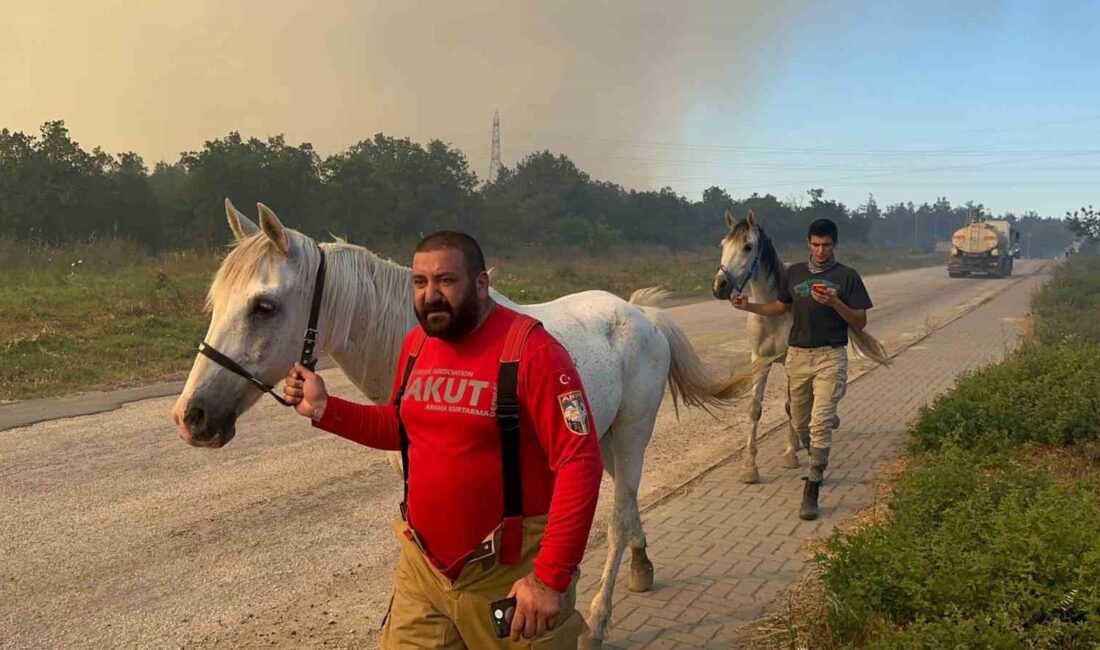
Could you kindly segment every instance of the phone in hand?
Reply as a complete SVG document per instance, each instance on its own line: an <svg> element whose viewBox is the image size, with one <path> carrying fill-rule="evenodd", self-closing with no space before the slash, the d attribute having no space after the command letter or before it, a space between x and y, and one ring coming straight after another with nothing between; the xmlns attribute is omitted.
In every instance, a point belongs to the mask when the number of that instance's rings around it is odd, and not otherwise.
<svg viewBox="0 0 1100 650"><path fill-rule="evenodd" d="M511 635L512 620L515 612L516 603L516 599L512 597L490 603L490 615L497 638L503 639Z"/></svg>

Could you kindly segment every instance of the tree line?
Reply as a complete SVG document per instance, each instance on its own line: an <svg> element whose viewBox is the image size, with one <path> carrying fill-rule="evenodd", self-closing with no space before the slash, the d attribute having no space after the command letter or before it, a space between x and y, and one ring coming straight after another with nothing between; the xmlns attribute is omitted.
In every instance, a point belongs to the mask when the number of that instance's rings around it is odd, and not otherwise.
<svg viewBox="0 0 1100 650"><path fill-rule="evenodd" d="M156 162L151 171L140 156L131 152L109 155L97 147L88 152L73 141L63 121L45 122L36 136L0 129L0 233L8 238L58 244L111 236L131 239L150 249L219 247L229 239L221 203L227 196L243 207L260 200L274 208L287 224L322 239L331 233L368 246L408 242L436 229L463 229L499 249L570 246L596 252L618 243L658 244L675 250L715 243L724 235L723 213L730 208L739 218L752 208L780 246L802 242L809 222L824 217L839 223L843 239L879 247L932 248L966 222L968 212L981 204L952 205L943 197L930 204L897 203L880 209L872 195L855 209L826 197L823 188L809 188L804 198L779 199L769 194L735 198L718 186L706 189L699 200L691 200L667 188L642 192L593 178L564 155L543 151L531 153L513 167L502 168L492 182L480 182L461 150L437 139L425 144L381 134L324 158L308 143L288 144L283 136L245 139L236 131L183 154L174 162ZM1016 222L1035 255L1059 252L1071 237L1063 222L1032 213L1001 215Z"/></svg>

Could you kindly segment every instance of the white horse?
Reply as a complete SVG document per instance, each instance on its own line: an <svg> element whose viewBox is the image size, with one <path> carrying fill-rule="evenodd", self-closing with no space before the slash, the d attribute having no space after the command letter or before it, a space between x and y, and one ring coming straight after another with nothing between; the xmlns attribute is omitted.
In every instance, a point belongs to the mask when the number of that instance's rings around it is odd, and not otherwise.
<svg viewBox="0 0 1100 650"><path fill-rule="evenodd" d="M372 402L388 402L403 338L416 323L411 301L411 270L380 258L364 248L341 242L318 244L301 233L284 227L269 207L259 204L260 228L225 201L235 245L219 269L208 294L207 308L212 315L205 341L267 385L278 383L297 359L307 323L315 272L322 250L327 268L318 328L318 343ZM649 559L637 501L644 456L667 383L676 404L705 407L725 405L749 387L749 374L713 380L680 329L665 312L653 306L665 293L651 288L636 292L629 302L603 291L587 291L539 305L517 305L493 290L494 301L540 320L571 354L587 391L606 469L614 480L614 505L608 528L609 551L598 592L590 607L590 647L600 647L608 626L615 580L627 543L632 551L629 589L646 592L653 584L653 566ZM236 419L263 395L254 385L200 354L172 411L182 439L195 446L221 447L234 436Z"/></svg>
<svg viewBox="0 0 1100 650"><path fill-rule="evenodd" d="M712 285L713 294L720 300L728 300L733 293L743 292L746 288L753 303L769 303L777 300L779 284L787 267L779 258L772 241L759 225L753 211L749 210L745 221L738 222L728 209L724 215L729 231L721 243L721 263ZM753 367L753 385L750 417L752 424L746 445L746 451L740 478L745 483L756 483L760 477L756 462L758 431L763 399L772 364L785 362L792 317L789 311L781 317L771 318L747 312L746 327ZM885 366L889 363L886 352L881 343L865 330L849 329L849 349L855 356L869 358ZM797 452L802 446L789 419L782 464L786 468L798 468ZM785 408L790 418L789 395ZM834 418L834 429L839 426L839 418Z"/></svg>

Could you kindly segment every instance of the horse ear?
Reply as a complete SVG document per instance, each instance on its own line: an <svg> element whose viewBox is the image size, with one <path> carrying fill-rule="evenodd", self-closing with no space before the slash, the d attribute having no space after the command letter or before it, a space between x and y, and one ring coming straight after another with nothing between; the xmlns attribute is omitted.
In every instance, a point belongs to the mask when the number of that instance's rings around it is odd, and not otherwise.
<svg viewBox="0 0 1100 650"><path fill-rule="evenodd" d="M725 212L725 220L728 227L731 231L737 221L731 211L728 208Z"/></svg>
<svg viewBox="0 0 1100 650"><path fill-rule="evenodd" d="M237 210L228 197L225 200L225 207L228 224L234 239L238 242L260 231L258 226Z"/></svg>
<svg viewBox="0 0 1100 650"><path fill-rule="evenodd" d="M757 229L757 220L754 212L750 209L748 212L746 220L750 229Z"/></svg>
<svg viewBox="0 0 1100 650"><path fill-rule="evenodd" d="M273 211L261 202L257 204L260 217L260 227L263 232L271 241L275 243L278 249L285 255L289 253L289 238L285 229Z"/></svg>

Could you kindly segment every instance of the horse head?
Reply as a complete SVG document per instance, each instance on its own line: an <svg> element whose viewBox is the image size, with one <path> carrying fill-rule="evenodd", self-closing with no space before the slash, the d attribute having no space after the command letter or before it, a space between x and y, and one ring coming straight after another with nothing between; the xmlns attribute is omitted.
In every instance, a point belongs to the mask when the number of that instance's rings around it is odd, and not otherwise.
<svg viewBox="0 0 1100 650"><path fill-rule="evenodd" d="M204 342L261 382L272 386L284 377L297 359L308 323L314 277L320 253L314 241L299 232L284 227L275 214L263 204L258 204L260 225L256 225L233 207L227 198L226 213L234 241L233 248L221 265L209 290L206 307L212 316ZM183 390L171 411L181 439L191 445L202 447L222 447L234 437L236 420L264 394L251 381L226 369L206 356L198 355L193 365Z"/></svg>
<svg viewBox="0 0 1100 650"><path fill-rule="evenodd" d="M735 292L740 293L752 278L760 271L761 259L766 238L763 232L758 226L756 216L750 209L745 220L738 222L728 209L725 214L726 223L729 231L721 243L721 253L720 264L712 285L712 292L717 299L726 300Z"/></svg>

